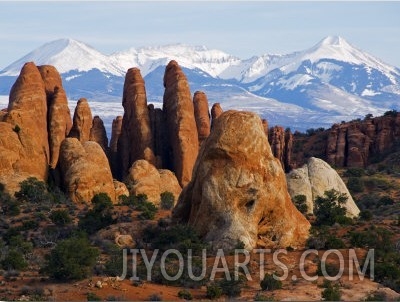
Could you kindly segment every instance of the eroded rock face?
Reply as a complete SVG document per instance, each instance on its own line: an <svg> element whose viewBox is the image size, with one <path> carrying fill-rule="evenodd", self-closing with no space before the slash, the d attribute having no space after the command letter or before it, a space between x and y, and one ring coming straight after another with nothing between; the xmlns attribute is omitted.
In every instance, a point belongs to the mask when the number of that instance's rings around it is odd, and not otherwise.
<svg viewBox="0 0 400 302"><path fill-rule="evenodd" d="M107 155L108 151L108 140L106 130L104 126L104 124L102 120L99 116L95 116L93 119L92 123L92 127L90 130L89 140L92 141L97 142L102 148Z"/></svg>
<svg viewBox="0 0 400 302"><path fill-rule="evenodd" d="M209 136L210 132L210 117L208 101L207 97L205 93L200 91L196 91L193 98L194 110L194 114L198 133L199 145L201 145L204 140Z"/></svg>
<svg viewBox="0 0 400 302"><path fill-rule="evenodd" d="M38 67L42 78L44 82L47 97L48 113L48 129L49 137L50 159L50 168L55 169L58 162L61 143L68 135L72 127L72 120L65 90L63 89L61 77L55 67L48 65Z"/></svg>
<svg viewBox="0 0 400 302"><path fill-rule="evenodd" d="M147 104L145 85L144 81L138 68L132 68L127 71L125 79L122 105L124 108L124 116L122 122L122 126L118 149L121 162L121 166L122 178L124 178L128 173L130 167L136 160L143 159L155 164L155 158L153 150L153 139L150 124L150 119Z"/></svg>
<svg viewBox="0 0 400 302"><path fill-rule="evenodd" d="M61 143L60 156L60 166L65 190L73 202L90 202L94 195L102 192L108 194L112 201L116 202L115 190L113 180L107 158L103 150L98 143L90 141L84 143L80 143L77 138L67 138Z"/></svg>
<svg viewBox="0 0 400 302"><path fill-rule="evenodd" d="M238 111L227 111L216 119L210 135L204 143L196 162L191 182L185 187L173 212L173 219L178 222L185 222L193 226L206 241L212 242L214 248L233 248L240 239L248 250L257 247L298 247L303 246L307 238L310 224L294 206L287 191L285 175L280 162L273 156L260 118L254 113Z"/></svg>
<svg viewBox="0 0 400 302"><path fill-rule="evenodd" d="M26 63L23 67L19 76L10 91L9 102L7 112L3 116L3 122L0 122L0 182L4 184L8 192L12 193L19 189L19 182L29 177L35 177L41 180L47 180L48 168L50 157L47 126L47 104L45 87L39 71L34 63Z"/></svg>
<svg viewBox="0 0 400 302"><path fill-rule="evenodd" d="M333 189L348 196L348 199L345 205L347 211L347 215L351 217L356 217L360 212L352 197L343 181L336 171L332 168L324 161L317 158L311 157L305 165L300 168L292 170L291 172L287 174L287 183L289 192L292 198L297 195L305 195L307 199L306 201L309 213L313 213L314 207L314 200L319 196L324 196L324 192Z"/></svg>
<svg viewBox="0 0 400 302"><path fill-rule="evenodd" d="M148 200L158 206L160 203L160 194L167 191L173 193L176 202L182 190L175 176L171 171L164 169L157 170L152 164L144 160L138 160L132 165L126 182L131 185L131 189L130 194L136 195L141 194L147 194Z"/></svg>
<svg viewBox="0 0 400 302"><path fill-rule="evenodd" d="M73 119L73 126L70 132L69 137L73 137L78 139L82 143L89 141L90 135L90 131L92 127L92 119L93 121L91 110L87 101L85 98L79 99L75 108Z"/></svg>
<svg viewBox="0 0 400 302"><path fill-rule="evenodd" d="M194 115L194 109L188 82L182 70L176 61L171 61L166 68L164 76L164 84L165 90L163 100L163 112L166 118L166 124L168 131L169 145L171 152L173 170L181 186L185 186L191 179L193 167L198 153L198 135Z"/></svg>

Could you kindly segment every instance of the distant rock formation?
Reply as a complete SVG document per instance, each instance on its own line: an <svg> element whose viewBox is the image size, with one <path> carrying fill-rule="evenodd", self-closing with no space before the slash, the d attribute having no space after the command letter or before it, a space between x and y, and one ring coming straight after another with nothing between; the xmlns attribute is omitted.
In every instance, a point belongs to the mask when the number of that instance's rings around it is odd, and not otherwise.
<svg viewBox="0 0 400 302"><path fill-rule="evenodd" d="M126 181L131 189L129 193L133 195L146 194L149 200L156 205L160 205L160 194L167 191L173 193L176 202L182 190L175 176L171 171L164 169L157 170L152 164L144 160L137 160L132 166Z"/></svg>
<svg viewBox="0 0 400 302"><path fill-rule="evenodd" d="M207 97L205 93L200 91L196 91L193 98L194 110L194 114L198 133L199 147L205 139L209 136L210 132L210 117L208 101Z"/></svg>
<svg viewBox="0 0 400 302"><path fill-rule="evenodd" d="M330 129L324 130L315 130L306 136L298 133L294 137L294 144L301 147L292 151L292 161L295 165L300 166L311 156L317 157L325 160L331 165L337 167L365 167L371 163L371 159L381 158L390 153L399 150L400 138L400 113L393 111L386 114L380 117L367 117L363 120L357 120L339 124L334 124Z"/></svg>
<svg viewBox="0 0 400 302"><path fill-rule="evenodd" d="M4 184L7 191L12 193L19 189L19 182L29 177L35 177L41 180L47 180L48 170L50 159L50 155L48 139L47 114L47 102L45 86L38 68L31 62L24 65L19 76L13 86L10 92L8 109L0 122L0 183Z"/></svg>
<svg viewBox="0 0 400 302"><path fill-rule="evenodd" d="M236 111L227 111L222 114L214 121L213 130L201 149L194 169L192 181L185 187L173 212L173 221L187 223L193 226L206 241L211 242L214 248L222 248L231 249L241 240L248 250L257 247L291 247L296 248L304 245L307 238L310 224L292 203L287 189L285 175L280 162L273 156L260 118L255 113Z"/></svg>
<svg viewBox="0 0 400 302"><path fill-rule="evenodd" d="M175 173L180 185L183 187L191 180L193 167L198 154L198 134L194 116L194 108L188 82L186 77L182 70L176 61L172 61L166 66L164 77L164 84L165 90L163 100L163 112L165 117L168 133L170 154L172 159L172 169Z"/></svg>
<svg viewBox="0 0 400 302"><path fill-rule="evenodd" d="M324 192L333 189L348 196L345 206L348 216L353 217L357 217L360 211L343 181L336 171L332 168L324 161L317 158L311 157L305 165L300 168L292 170L291 172L287 174L287 184L289 193L293 199L297 195L305 195L309 213L313 213L315 199L319 196L324 196Z"/></svg>
<svg viewBox="0 0 400 302"><path fill-rule="evenodd" d="M70 111L66 94L64 89L63 89L61 77L55 67L48 65L38 67L45 85L45 89L47 97L48 115L48 134L50 153L50 168L55 169L57 165L59 157L59 152L62 141L68 136L72 126L72 121Z"/></svg>
<svg viewBox="0 0 400 302"><path fill-rule="evenodd" d="M124 108L124 116L122 122L122 127L118 145L121 174L123 180L129 172L129 169L136 160L143 159L155 164L155 158L153 150L153 139L151 130L149 113L147 105L147 99L144 81L138 68L130 68L127 72L125 78L123 97L122 104Z"/></svg>
<svg viewBox="0 0 400 302"><path fill-rule="evenodd" d="M90 131L92 127L92 122L93 120L91 110L89 106L88 101L84 98L79 99L75 108L73 119L73 125L68 137L73 137L78 139L82 143L89 141L90 135Z"/></svg>
<svg viewBox="0 0 400 302"><path fill-rule="evenodd" d="M275 157L278 158L281 163L284 170L288 172L291 168L291 155L293 143L293 136L290 130L285 130L280 126L274 126L269 129L268 135L268 139L271 146L272 151ZM268 127L267 121L264 123L264 127Z"/></svg>
<svg viewBox="0 0 400 302"><path fill-rule="evenodd" d="M117 201L116 197L114 184L107 157L99 144L92 141L87 141L82 144L77 138L67 138L61 143L60 156L60 165L64 188L71 200L75 202L90 202L94 195L100 193L107 193L113 202Z"/></svg>

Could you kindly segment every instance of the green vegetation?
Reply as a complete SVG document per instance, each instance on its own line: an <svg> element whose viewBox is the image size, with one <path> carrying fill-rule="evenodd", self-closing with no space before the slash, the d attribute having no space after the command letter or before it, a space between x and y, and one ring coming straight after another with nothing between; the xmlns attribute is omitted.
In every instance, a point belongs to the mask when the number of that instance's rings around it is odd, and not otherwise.
<svg viewBox="0 0 400 302"><path fill-rule="evenodd" d="M112 216L112 212L113 206L112 202L109 196L105 193L100 193L95 195L92 199L93 209L89 210L85 215L85 216L80 219L78 224L79 228L84 230L90 235L95 233L99 230L116 222L115 221Z"/></svg>
<svg viewBox="0 0 400 302"><path fill-rule="evenodd" d="M90 292L88 293L87 294L87 301L102 301L102 299L94 293Z"/></svg>
<svg viewBox="0 0 400 302"><path fill-rule="evenodd" d="M194 255L201 255L202 249L206 249L208 246L202 241L197 233L191 226L178 224L167 228L162 228L158 226L150 226L146 228L143 232L143 238L144 242L151 243L152 248L156 249L160 249L160 251L164 251L168 249L176 249L180 251L183 255L186 255L188 249L192 249Z"/></svg>
<svg viewBox="0 0 400 302"><path fill-rule="evenodd" d="M293 197L293 202L297 209L303 214L307 214L308 210L309 210L308 207L307 202L306 204L307 199L305 195L297 195Z"/></svg>
<svg viewBox="0 0 400 302"><path fill-rule="evenodd" d="M206 290L206 297L211 300L220 298L222 295L222 290L218 284L214 282L209 285L207 285Z"/></svg>
<svg viewBox="0 0 400 302"><path fill-rule="evenodd" d="M341 299L341 293L338 284L334 284L331 282L327 280L325 280L324 285L323 285L325 289L323 290L321 294L322 298L326 301L340 301Z"/></svg>
<svg viewBox="0 0 400 302"><path fill-rule="evenodd" d="M30 177L20 183L20 191L16 192L15 196L18 200L23 201L40 204L41 203L47 203L54 200L48 190L47 184L45 182L41 181L34 177Z"/></svg>
<svg viewBox="0 0 400 302"><path fill-rule="evenodd" d="M161 208L165 210L169 210L173 208L175 202L175 198L173 194L173 193L167 191L160 194L161 202Z"/></svg>
<svg viewBox="0 0 400 302"><path fill-rule="evenodd" d="M129 197L124 198L122 202L122 205L126 205L130 207L134 210L142 212L138 215L138 219L145 220L150 220L154 219L155 215L157 212L157 207L152 203L148 201L148 196L144 194L140 194L136 196L133 195Z"/></svg>
<svg viewBox="0 0 400 302"><path fill-rule="evenodd" d="M24 257L24 256L20 251L13 249L11 249L7 254L3 260L1 262L3 269L10 270L23 270L27 268L28 264Z"/></svg>
<svg viewBox="0 0 400 302"><path fill-rule="evenodd" d="M182 299L188 300L192 300L193 298L192 294L187 290L180 290L178 293L178 297Z"/></svg>
<svg viewBox="0 0 400 302"><path fill-rule="evenodd" d="M73 221L72 220L67 210L56 210L52 211L49 217L54 224L58 226L64 226L69 224Z"/></svg>
<svg viewBox="0 0 400 302"><path fill-rule="evenodd" d="M46 258L46 263L42 270L42 272L55 279L64 281L71 280L80 280L90 276L93 268L99 255L99 252L97 248L92 247L89 241L86 237L81 235L60 241Z"/></svg>
<svg viewBox="0 0 400 302"><path fill-rule="evenodd" d="M348 198L348 196L333 189L324 192L324 196L318 196L315 200L315 207L314 212L316 217L315 226L328 225L333 225L334 223L345 224L350 224L352 220L346 216L346 210L344 206Z"/></svg>
<svg viewBox="0 0 400 302"><path fill-rule="evenodd" d="M349 177L347 183L347 187L351 193L359 193L364 191L365 189L364 183L362 179L359 177Z"/></svg>
<svg viewBox="0 0 400 302"><path fill-rule="evenodd" d="M266 273L262 281L260 283L261 289L267 291L271 291L282 288L282 283L281 281L274 278L273 274L270 274Z"/></svg>

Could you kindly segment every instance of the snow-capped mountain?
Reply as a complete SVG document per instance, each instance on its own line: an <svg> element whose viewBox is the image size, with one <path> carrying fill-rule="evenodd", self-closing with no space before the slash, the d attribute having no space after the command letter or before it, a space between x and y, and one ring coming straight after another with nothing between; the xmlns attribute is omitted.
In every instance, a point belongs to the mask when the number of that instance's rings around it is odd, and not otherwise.
<svg viewBox="0 0 400 302"><path fill-rule="evenodd" d="M192 92L199 90L205 91L211 104L219 101L224 109L242 109L255 111L269 120L270 124L279 124L299 129L321 126L327 126L331 123L361 117L369 113L377 115L391 109L400 109L400 70L353 46L341 37L330 36L308 49L287 54L265 54L245 59L241 59L219 50L208 49L203 46L192 46L180 44L152 47L133 48L108 55L104 55L86 44L70 39L63 39L47 43L0 71L0 94L7 95L24 62L32 61L39 65L47 64L54 65L62 75L64 86L70 99L85 97L90 100L108 102L121 102L125 71L132 67L138 67L145 79L148 98L149 102L161 103L164 90L162 82L165 66L171 60L176 60L184 69L189 81Z"/></svg>

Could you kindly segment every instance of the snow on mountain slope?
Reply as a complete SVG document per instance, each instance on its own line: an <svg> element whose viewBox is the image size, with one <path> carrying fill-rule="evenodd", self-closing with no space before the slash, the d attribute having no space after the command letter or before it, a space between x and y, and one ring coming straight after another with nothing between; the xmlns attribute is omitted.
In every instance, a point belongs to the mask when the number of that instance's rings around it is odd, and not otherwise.
<svg viewBox="0 0 400 302"><path fill-rule="evenodd" d="M343 38L339 36L328 36L313 47L299 54L292 66L295 70L302 61L309 60L313 63L319 61L321 58L347 62L356 65L365 65L388 74L394 73L399 74L397 69L387 64L369 54L358 49L350 44ZM287 72L291 70L286 69Z"/></svg>
<svg viewBox="0 0 400 302"><path fill-rule="evenodd" d="M241 60L233 56L218 50L210 50L203 46L190 46L182 44L174 44L170 45L154 47L132 48L126 51L118 52L109 56L111 62L116 65L118 64L123 70L126 70L133 66L136 66L141 69L142 76L144 76L158 67L167 65L170 60L174 60L178 61L180 65L189 68L198 68L215 77L219 75L224 70L230 66L238 64L242 61Z"/></svg>
<svg viewBox="0 0 400 302"><path fill-rule="evenodd" d="M318 127L327 123L357 118L369 113L378 115L389 109L400 110L400 70L352 46L342 38L332 36L324 39L311 48L283 55L273 54L266 54L243 60L219 50L208 49L203 46L193 46L178 44L154 47L133 48L107 56L80 42L69 39L58 40L45 44L9 66L0 72L0 94L8 94L12 84L26 61L34 61L37 65L52 64L60 71L64 86L70 99L85 97L103 104L121 101L125 72L132 67L138 67L145 79L147 94L149 102L161 102L164 93L163 76L167 63L174 59L181 65L189 81L191 91L202 90L206 93L211 104L215 102L221 102L224 109L240 109L254 111L268 119L271 125L275 123L290 127L303 128Z"/></svg>
<svg viewBox="0 0 400 302"><path fill-rule="evenodd" d="M34 50L25 56L5 68L1 74L1 75L14 76L18 75L24 63L33 61L37 65L54 65L60 73L65 73L72 70L84 71L88 71L92 69L98 69L103 72L110 73L116 75L122 75L125 73L117 66L112 64L107 56L104 55L84 43L71 39L62 39L50 42Z"/></svg>

